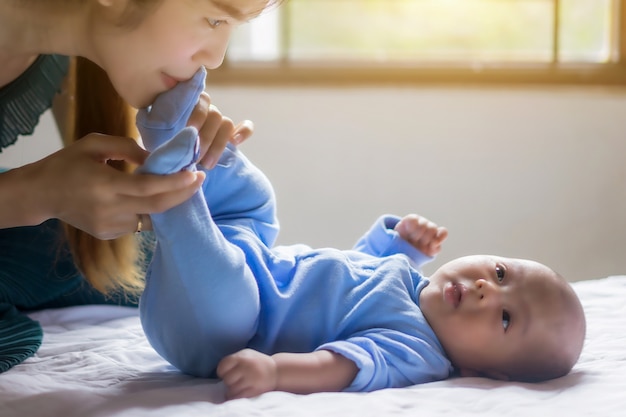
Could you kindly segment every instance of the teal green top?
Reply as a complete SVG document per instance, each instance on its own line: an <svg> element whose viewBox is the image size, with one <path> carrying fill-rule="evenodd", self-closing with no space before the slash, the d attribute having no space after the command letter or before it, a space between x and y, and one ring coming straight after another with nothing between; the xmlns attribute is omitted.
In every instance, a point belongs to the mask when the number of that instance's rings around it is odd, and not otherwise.
<svg viewBox="0 0 626 417"><path fill-rule="evenodd" d="M51 107L53 98L60 90L61 85L69 66L69 57L55 55L40 55L30 67L14 81L0 89L0 150L15 143L19 135L32 135L42 113ZM17 307L11 303L12 299L19 299L13 292L20 294L19 287L13 280L28 286L32 278L24 276L11 277L10 268L6 267L4 258L0 264L2 268L0 272L0 372L3 372L18 364L35 353L42 342L42 330L39 324L19 312ZM15 254L1 254L10 256L9 262L17 262ZM51 282L50 288L46 287L42 292L47 295L53 287ZM0 237L0 246L6 252L2 239ZM49 269L48 265L41 266Z"/></svg>
<svg viewBox="0 0 626 417"><path fill-rule="evenodd" d="M0 89L0 150L16 142L19 135L32 135L42 113L51 107L54 96L60 91L61 85L69 66L69 58L61 55L40 55L30 67L14 81Z"/></svg>
<svg viewBox="0 0 626 417"><path fill-rule="evenodd" d="M5 372L35 354L42 342L43 333L40 324L25 315L24 311L88 304L137 305L136 300L120 294L104 296L91 287L76 268L69 249L59 238L61 232L59 221L52 219L38 226L0 229L0 373ZM53 97L59 90L69 65L69 58L56 55L42 55L17 79L0 89L0 150L14 143L20 135L27 135L32 133L42 113L51 106ZM141 239L150 239L142 232ZM150 243L146 240L146 251Z"/></svg>

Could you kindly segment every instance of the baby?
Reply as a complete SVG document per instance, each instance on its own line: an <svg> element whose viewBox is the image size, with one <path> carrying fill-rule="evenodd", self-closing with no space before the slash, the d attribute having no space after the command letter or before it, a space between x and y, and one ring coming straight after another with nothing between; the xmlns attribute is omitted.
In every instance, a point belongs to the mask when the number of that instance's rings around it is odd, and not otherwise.
<svg viewBox="0 0 626 417"><path fill-rule="evenodd" d="M228 146L215 169L207 170L203 189L178 207L150 215L157 241L140 304L140 317L149 342L165 359L184 372L205 377L219 376L225 383L228 398L248 397L275 390L303 393L326 391L370 391L390 387L398 387L444 379L455 373L464 376L484 376L508 380L537 381L566 375L578 359L585 335L585 319L581 305L570 285L550 268L532 261L483 255L460 258L442 266L428 279L420 273L420 267L438 253L448 231L418 215L382 216L352 250L314 249L304 245L273 246L278 232L273 188L266 177L238 150ZM197 153L197 131L183 126L204 85L205 71L200 71L194 78L159 97L152 108L140 111L137 124L147 149L153 151L138 172L167 174L186 169L204 169L194 163Z"/></svg>

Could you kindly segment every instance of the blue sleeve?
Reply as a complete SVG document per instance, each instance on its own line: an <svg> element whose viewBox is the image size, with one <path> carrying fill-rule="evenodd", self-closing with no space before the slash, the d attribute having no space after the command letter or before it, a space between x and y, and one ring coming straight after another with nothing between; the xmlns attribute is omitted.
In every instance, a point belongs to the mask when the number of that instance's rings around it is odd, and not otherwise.
<svg viewBox="0 0 626 417"><path fill-rule="evenodd" d="M249 230L260 239L263 244L269 248L274 245L279 231L279 225L276 214L276 201L273 188L267 177L240 152L233 146L229 144L225 149L217 165L214 169L206 171L207 177L203 185L203 194L210 209L213 220L220 227L237 227Z"/></svg>
<svg viewBox="0 0 626 417"><path fill-rule="evenodd" d="M414 267L419 268L435 258L424 254L402 238L394 229L395 225L400 221L400 217L392 215L382 215L363 236L358 241L352 249L378 257L390 256L396 254L403 254L408 257Z"/></svg>
<svg viewBox="0 0 626 417"><path fill-rule="evenodd" d="M387 388L402 387L445 379L449 376L452 368L450 362L439 349L435 348L435 342L430 342L424 339L390 330L358 334L346 340L331 342L320 346L317 350L328 350L340 354L356 363L359 370L355 378L345 391L356 392L367 392Z"/></svg>

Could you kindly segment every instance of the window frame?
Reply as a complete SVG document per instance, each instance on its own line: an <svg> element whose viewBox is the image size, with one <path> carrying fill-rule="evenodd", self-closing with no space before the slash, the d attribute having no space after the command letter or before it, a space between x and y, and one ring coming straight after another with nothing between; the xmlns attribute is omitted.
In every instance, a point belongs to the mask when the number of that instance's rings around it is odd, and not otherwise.
<svg viewBox="0 0 626 417"><path fill-rule="evenodd" d="M617 0L614 34L614 60L604 63L558 63L556 58L558 53L558 44L557 39L558 25L555 21L555 38L552 63L485 63L478 66L471 63L457 65L432 63L408 64L387 64L365 63L361 65L337 62L292 62L284 59L270 62L250 62L231 65L226 57L222 66L210 72L209 81L210 85L261 85L265 86L312 85L338 85L347 86L370 85L426 85L430 84L445 85L503 85L535 85L626 86L626 0ZM559 8L559 0L555 0L555 7ZM558 16L557 9L554 16Z"/></svg>

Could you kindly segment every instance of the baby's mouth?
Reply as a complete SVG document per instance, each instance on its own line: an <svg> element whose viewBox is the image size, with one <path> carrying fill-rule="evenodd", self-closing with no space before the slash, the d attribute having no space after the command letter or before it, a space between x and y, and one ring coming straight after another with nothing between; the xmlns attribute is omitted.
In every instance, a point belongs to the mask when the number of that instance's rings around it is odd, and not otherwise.
<svg viewBox="0 0 626 417"><path fill-rule="evenodd" d="M444 300L454 308L458 308L462 300L464 293L466 289L462 284L456 283L447 283L444 289Z"/></svg>

